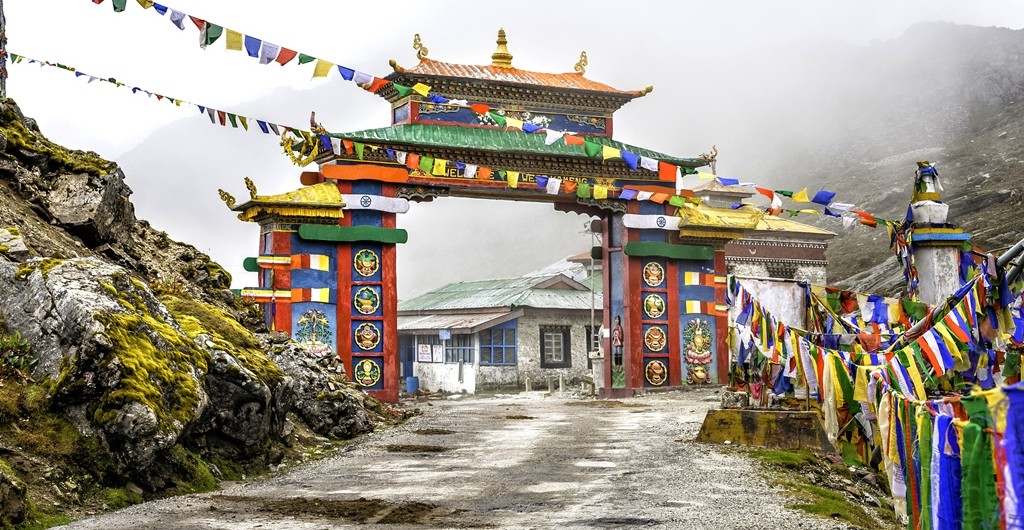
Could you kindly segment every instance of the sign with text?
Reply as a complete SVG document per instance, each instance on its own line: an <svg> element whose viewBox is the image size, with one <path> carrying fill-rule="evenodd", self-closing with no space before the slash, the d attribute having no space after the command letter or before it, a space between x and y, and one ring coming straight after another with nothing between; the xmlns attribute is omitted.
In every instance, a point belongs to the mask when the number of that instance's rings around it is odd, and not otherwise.
<svg viewBox="0 0 1024 530"><path fill-rule="evenodd" d="M417 362L432 362L431 344L419 344L417 351Z"/></svg>

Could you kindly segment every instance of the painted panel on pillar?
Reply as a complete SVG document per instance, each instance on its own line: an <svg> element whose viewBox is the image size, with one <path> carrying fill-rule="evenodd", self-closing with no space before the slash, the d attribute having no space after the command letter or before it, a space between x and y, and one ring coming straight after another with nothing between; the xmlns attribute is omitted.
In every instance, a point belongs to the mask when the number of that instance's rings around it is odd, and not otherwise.
<svg viewBox="0 0 1024 530"><path fill-rule="evenodd" d="M311 357L320 358L334 354L335 339L333 334L336 329L336 310L335 305L315 302L290 303L292 314L292 337Z"/></svg>
<svg viewBox="0 0 1024 530"><path fill-rule="evenodd" d="M661 354L668 353L668 339L667 326L659 324L644 324L643 329L644 352L647 353Z"/></svg>
<svg viewBox="0 0 1024 530"><path fill-rule="evenodd" d="M382 226L382 222L381 220L382 214L380 211L372 210L347 210L346 214L350 217L352 226Z"/></svg>
<svg viewBox="0 0 1024 530"><path fill-rule="evenodd" d="M351 350L354 355L361 353L374 352L383 352L383 326L381 321L355 321L351 323Z"/></svg>
<svg viewBox="0 0 1024 530"><path fill-rule="evenodd" d="M382 184L378 182L366 180L352 182L351 193L356 194L360 194L381 195L382 191Z"/></svg>
<svg viewBox="0 0 1024 530"><path fill-rule="evenodd" d="M644 387L659 387L668 385L669 373L667 359L661 358L644 358Z"/></svg>
<svg viewBox="0 0 1024 530"><path fill-rule="evenodd" d="M290 271L291 283L291 288L305 288L318 289L327 288L334 289L337 285L337 276L335 272L331 271L321 271L310 269L293 269Z"/></svg>
<svg viewBox="0 0 1024 530"><path fill-rule="evenodd" d="M645 320L663 320L666 318L667 306L667 301L664 294L660 293L656 293L644 292L643 306L643 311Z"/></svg>
<svg viewBox="0 0 1024 530"><path fill-rule="evenodd" d="M383 357L373 356L371 357L361 357L353 359L353 375L352 380L364 390L384 390Z"/></svg>
<svg viewBox="0 0 1024 530"><path fill-rule="evenodd" d="M367 244L360 243L351 245L353 249L352 278L352 282L382 282L381 263L381 245L377 244Z"/></svg>
<svg viewBox="0 0 1024 530"><path fill-rule="evenodd" d="M662 289L666 288L666 275L665 260L651 260L646 262L642 271L644 284L648 287Z"/></svg>
<svg viewBox="0 0 1024 530"><path fill-rule="evenodd" d="M381 299L382 301L381 286L363 286L353 286L351 289L351 299L354 317L382 316Z"/></svg>
<svg viewBox="0 0 1024 530"><path fill-rule="evenodd" d="M716 321L715 317L706 315L691 315L683 314L680 319L681 339L684 374L685 381L690 384L707 384L715 380L717 369L715 358L715 343Z"/></svg>

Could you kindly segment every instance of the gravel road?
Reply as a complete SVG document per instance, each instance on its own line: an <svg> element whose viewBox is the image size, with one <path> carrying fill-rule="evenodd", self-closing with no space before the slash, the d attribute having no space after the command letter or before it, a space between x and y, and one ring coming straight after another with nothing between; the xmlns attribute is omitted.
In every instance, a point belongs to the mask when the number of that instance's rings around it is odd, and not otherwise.
<svg viewBox="0 0 1024 530"><path fill-rule="evenodd" d="M64 528L76 529L329 529L371 525L383 529L444 528L638 528L723 529L836 528L836 524L786 509L784 496L766 484L753 462L737 449L692 443L707 409L715 405L718 396L709 391L662 393L614 401L529 393L427 401L416 404L424 413L396 428L368 435L331 457L292 468L260 481L232 484L219 491L149 502L106 515L80 520Z"/></svg>

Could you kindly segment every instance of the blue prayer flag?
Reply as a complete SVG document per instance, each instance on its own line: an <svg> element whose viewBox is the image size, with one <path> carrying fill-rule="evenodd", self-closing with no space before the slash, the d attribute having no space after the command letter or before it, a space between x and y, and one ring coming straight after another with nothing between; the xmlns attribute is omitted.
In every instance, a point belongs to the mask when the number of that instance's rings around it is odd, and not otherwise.
<svg viewBox="0 0 1024 530"><path fill-rule="evenodd" d="M390 148L386 148L385 150L388 158L391 160L395 160L395 152L394 150Z"/></svg>
<svg viewBox="0 0 1024 530"><path fill-rule="evenodd" d="M161 16L165 15L168 9L167 7L157 3L154 3L153 7L156 12Z"/></svg>
<svg viewBox="0 0 1024 530"><path fill-rule="evenodd" d="M320 141L323 147L326 152L332 152L332 146L330 137L326 135L319 135Z"/></svg>
<svg viewBox="0 0 1024 530"><path fill-rule="evenodd" d="M534 124L527 122L523 122L523 131L527 133L532 133L542 129L541 127Z"/></svg>
<svg viewBox="0 0 1024 530"><path fill-rule="evenodd" d="M258 125L264 134L269 134L269 128L266 122L260 120L256 120Z"/></svg>
<svg viewBox="0 0 1024 530"><path fill-rule="evenodd" d="M635 198L638 194L637 190L627 189L623 189L620 194L619 199L624 200L631 200Z"/></svg>
<svg viewBox="0 0 1024 530"><path fill-rule="evenodd" d="M355 70L339 65L337 67L343 79L348 81L352 81L354 76Z"/></svg>
<svg viewBox="0 0 1024 530"><path fill-rule="evenodd" d="M247 52L249 56L255 58L259 56L259 52L262 42L261 40L247 35L244 38L244 45Z"/></svg>
<svg viewBox="0 0 1024 530"><path fill-rule="evenodd" d="M731 205L731 209L733 209L733 210L741 208L744 205L741 203L734 203Z"/></svg>
<svg viewBox="0 0 1024 530"><path fill-rule="evenodd" d="M826 215L839 218L842 215L829 210L826 206L823 213Z"/></svg>
<svg viewBox="0 0 1024 530"><path fill-rule="evenodd" d="M205 113L205 107L200 105L197 105L198 108L201 114L204 113Z"/></svg>
<svg viewBox="0 0 1024 530"><path fill-rule="evenodd" d="M731 186L740 184L738 179L720 177L716 177L721 184L725 186Z"/></svg>
<svg viewBox="0 0 1024 530"><path fill-rule="evenodd" d="M429 98L431 102L439 104L445 104L449 102L449 99L436 94L430 93Z"/></svg>
<svg viewBox="0 0 1024 530"><path fill-rule="evenodd" d="M819 190L811 200L811 202L821 204L827 206L831 203L836 193L825 190Z"/></svg>
<svg viewBox="0 0 1024 530"><path fill-rule="evenodd" d="M548 177L544 176L536 176L535 179L538 188L543 190L544 189L545 189L548 181Z"/></svg>
<svg viewBox="0 0 1024 530"><path fill-rule="evenodd" d="M633 170L637 170L639 159L639 155L625 150L621 150L620 155L626 164Z"/></svg>

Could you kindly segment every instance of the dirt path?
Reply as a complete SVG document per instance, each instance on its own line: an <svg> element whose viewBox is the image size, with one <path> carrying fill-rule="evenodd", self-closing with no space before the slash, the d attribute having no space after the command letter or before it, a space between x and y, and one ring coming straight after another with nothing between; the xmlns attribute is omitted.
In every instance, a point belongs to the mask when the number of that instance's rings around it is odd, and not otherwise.
<svg viewBox="0 0 1024 530"><path fill-rule="evenodd" d="M539 393L476 397L419 404L424 413L398 428L364 437L338 455L289 470L264 481L233 485L214 493L154 501L67 526L76 529L194 528L199 529L285 528L294 529L342 528L370 524L384 528L621 528L645 527L702 529L836 528L836 524L784 509L785 498L761 479L750 460L739 451L692 443L707 408L714 404L715 396L704 391L660 394L617 401L548 397Z"/></svg>

